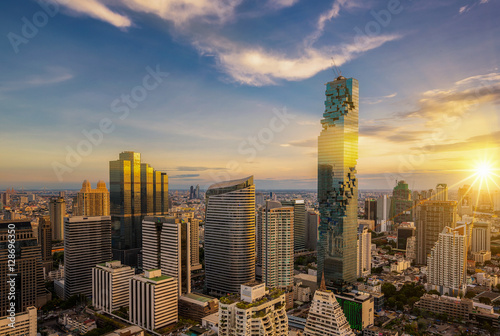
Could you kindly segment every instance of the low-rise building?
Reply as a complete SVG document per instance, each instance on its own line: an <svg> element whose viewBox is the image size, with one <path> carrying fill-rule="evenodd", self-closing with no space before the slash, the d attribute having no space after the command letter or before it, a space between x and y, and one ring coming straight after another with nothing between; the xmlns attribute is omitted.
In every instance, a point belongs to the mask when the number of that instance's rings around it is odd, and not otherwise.
<svg viewBox="0 0 500 336"><path fill-rule="evenodd" d="M18 313L16 314L14 320L9 316L0 317L0 335L21 336L37 336L37 309L34 307L27 307L26 312Z"/></svg>
<svg viewBox="0 0 500 336"><path fill-rule="evenodd" d="M241 300L234 296L227 296L220 299L219 312L218 335L223 336L237 335L240 336L288 336L288 320L285 308L286 300L284 291L278 289L266 290L262 291L262 284L253 282L241 286Z"/></svg>
<svg viewBox="0 0 500 336"><path fill-rule="evenodd" d="M179 301L179 315L184 318L190 319L201 323L203 318L214 313L218 312L219 301L215 298L208 296L196 293L188 293L180 296Z"/></svg>
<svg viewBox="0 0 500 336"><path fill-rule="evenodd" d="M374 299L372 295L368 293L361 292L353 293L344 293L335 295L352 329L361 331L367 327L374 324L374 314L375 310L374 303Z"/></svg>
<svg viewBox="0 0 500 336"><path fill-rule="evenodd" d="M67 330L71 332L79 335L83 335L92 330L97 328L96 321L92 319L85 316L73 314L72 315L68 314L64 314L63 316L59 318L59 323Z"/></svg>
<svg viewBox="0 0 500 336"><path fill-rule="evenodd" d="M113 332L103 335L106 336L144 336L145 334L144 330L141 328L137 326L131 326L126 328L125 328L113 331Z"/></svg>
<svg viewBox="0 0 500 336"><path fill-rule="evenodd" d="M484 264L486 261L491 260L491 251L487 251L484 250L477 252L472 252L472 256L475 262L480 262L478 263Z"/></svg>
<svg viewBox="0 0 500 336"><path fill-rule="evenodd" d="M369 327L364 329L363 332L363 336L398 336L399 334L397 331L393 330L384 329L376 326L371 326Z"/></svg>
<svg viewBox="0 0 500 336"><path fill-rule="evenodd" d="M218 310L216 313L206 316L202 318L202 327L213 331L217 334L218 334L219 313Z"/></svg>
<svg viewBox="0 0 500 336"><path fill-rule="evenodd" d="M130 291L129 316L130 322L150 331L162 328L178 321L178 287L176 279L168 276L162 275L161 270L157 269L147 271L143 274L132 277L130 281Z"/></svg>
<svg viewBox="0 0 500 336"><path fill-rule="evenodd" d="M416 304L416 307L437 314L446 314L448 317L457 319L468 320L469 316L473 309L473 304L472 300L468 299L461 299L453 297L434 295L436 294L424 294Z"/></svg>
<svg viewBox="0 0 500 336"><path fill-rule="evenodd" d="M93 306L97 309L101 309L109 313L110 313L122 307L129 307L129 302L130 280L135 274L135 270L129 266L122 265L120 261L112 261L96 265L92 270L92 298Z"/></svg>

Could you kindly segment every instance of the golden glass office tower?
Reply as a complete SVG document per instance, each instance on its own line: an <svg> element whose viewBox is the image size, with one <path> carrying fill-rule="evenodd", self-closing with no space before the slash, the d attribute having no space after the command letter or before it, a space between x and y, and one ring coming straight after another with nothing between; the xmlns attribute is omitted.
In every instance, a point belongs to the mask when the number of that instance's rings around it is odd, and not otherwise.
<svg viewBox="0 0 500 336"><path fill-rule="evenodd" d="M358 145L359 91L357 79L340 77L326 84L326 93L325 109L321 123L323 128L318 139L318 197L320 216L318 256L318 283L324 272L326 284L330 286L341 287L356 280L357 257L356 253L357 241L357 216L358 182L356 176L356 168L358 156Z"/></svg>
<svg viewBox="0 0 500 336"><path fill-rule="evenodd" d="M137 266L137 256L142 246L142 221L144 216L163 215L168 214L168 174L153 169L146 163L141 163L141 153L126 151L119 154L119 159L109 163L110 173L110 205L112 220L112 236L113 258L119 260L126 265Z"/></svg>

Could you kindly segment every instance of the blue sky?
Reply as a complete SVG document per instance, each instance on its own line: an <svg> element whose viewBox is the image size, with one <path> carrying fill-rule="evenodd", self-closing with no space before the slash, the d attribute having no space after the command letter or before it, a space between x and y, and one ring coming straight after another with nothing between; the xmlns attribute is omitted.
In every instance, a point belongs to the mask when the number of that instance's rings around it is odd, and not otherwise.
<svg viewBox="0 0 500 336"><path fill-rule="evenodd" d="M343 75L358 78L360 85L360 156L358 167L361 188L392 188L395 178L405 178L415 190L431 188L438 182L454 184L470 173L463 171L484 160L495 166L499 158L500 130L498 107L500 87L498 1L410 1L202 0L169 0L152 2L144 0L46 0L42 2L5 0L0 3L1 20L0 59L1 68L0 89L2 160L0 167L0 188L77 188L85 178L94 184L100 179L108 180L108 161L116 159L120 151L129 150L141 151L144 162L169 173L171 188L183 188L196 183L204 187L221 179L254 175L260 189L295 188L316 188L316 139L319 133L324 99L324 84L334 78L330 60L333 56ZM113 130L73 161L67 161L67 153L87 139L82 132L96 130L102 120L110 120ZM113 102L134 92L147 92L124 119L111 106ZM139 89L150 68L169 73L154 90ZM266 133L276 115L292 115L273 131ZM25 21L38 23L37 32L27 30ZM56 11L48 14L42 8L48 4ZM266 139L253 145L249 138Z"/></svg>

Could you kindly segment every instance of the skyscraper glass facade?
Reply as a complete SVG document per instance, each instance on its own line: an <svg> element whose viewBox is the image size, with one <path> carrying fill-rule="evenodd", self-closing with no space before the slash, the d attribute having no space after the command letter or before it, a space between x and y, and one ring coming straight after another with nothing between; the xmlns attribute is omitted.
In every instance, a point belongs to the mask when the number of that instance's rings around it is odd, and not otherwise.
<svg viewBox="0 0 500 336"><path fill-rule="evenodd" d="M339 286L356 281L357 217L358 185L356 175L356 167L358 156L358 145L359 91L357 79L340 77L326 84L326 94L325 109L321 123L323 128L318 139L318 195L320 218L318 257L318 283L324 272L326 284L330 286Z"/></svg>

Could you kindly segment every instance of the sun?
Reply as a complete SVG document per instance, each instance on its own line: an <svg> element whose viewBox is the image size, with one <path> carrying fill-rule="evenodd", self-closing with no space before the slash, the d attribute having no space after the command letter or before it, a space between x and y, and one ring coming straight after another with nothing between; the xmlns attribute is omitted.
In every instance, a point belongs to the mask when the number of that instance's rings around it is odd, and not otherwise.
<svg viewBox="0 0 500 336"><path fill-rule="evenodd" d="M489 178L493 176L494 174L492 165L488 163L480 163L476 168L476 174L480 176L482 178Z"/></svg>

